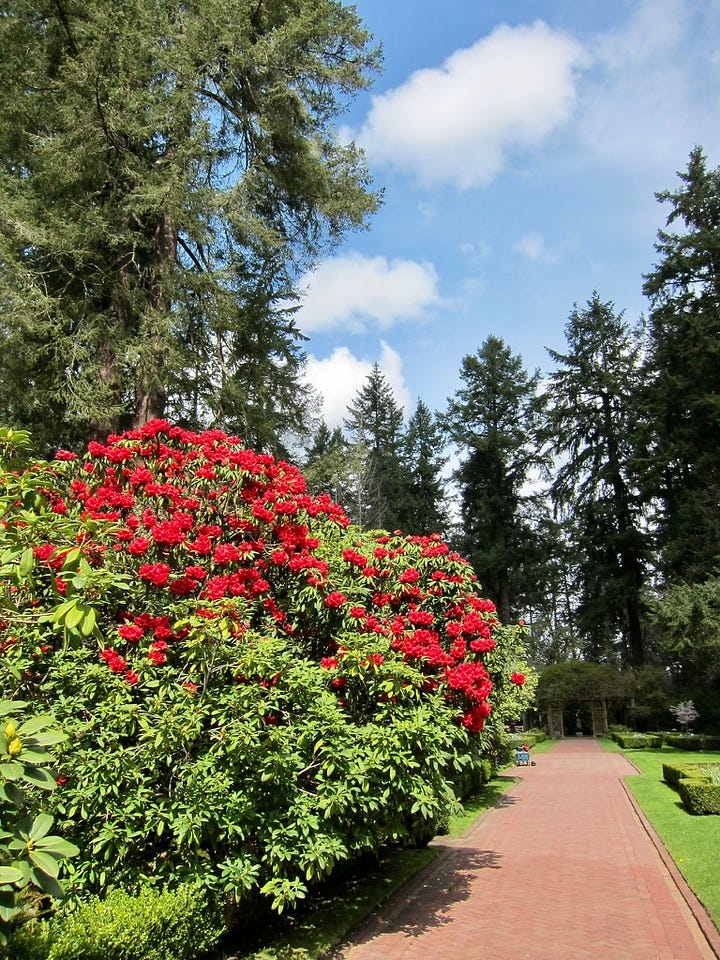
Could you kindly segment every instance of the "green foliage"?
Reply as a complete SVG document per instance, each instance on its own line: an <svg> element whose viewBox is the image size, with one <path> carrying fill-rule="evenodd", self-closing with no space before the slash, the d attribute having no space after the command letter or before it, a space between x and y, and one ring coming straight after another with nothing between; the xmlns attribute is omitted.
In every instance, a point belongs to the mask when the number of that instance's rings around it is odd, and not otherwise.
<svg viewBox="0 0 720 960"><path fill-rule="evenodd" d="M691 779L695 780L704 779L713 779L712 772L720 769L720 764L714 761L694 762L679 762L667 761L662 764L663 779L670 785L676 788L681 779Z"/></svg>
<svg viewBox="0 0 720 960"><path fill-rule="evenodd" d="M606 664L599 664L588 661L574 660L545 667L540 674L536 694L537 702L543 705L556 701L590 699L622 700L627 697L631 689L629 676Z"/></svg>
<svg viewBox="0 0 720 960"><path fill-rule="evenodd" d="M695 815L720 814L720 784L708 779L680 779L677 786L678 792L686 809L691 813Z"/></svg>
<svg viewBox="0 0 720 960"><path fill-rule="evenodd" d="M641 329L631 329L610 302L603 303L596 292L583 310L575 306L566 325L567 353L549 352L556 365L544 394L545 418L543 434L558 459L551 490L554 506L567 525L579 599L576 609L577 624L589 658L596 659L613 654L620 634L622 661L637 666L645 661L644 626L640 598L649 548L638 493L637 449L637 393L641 381Z"/></svg>
<svg viewBox="0 0 720 960"><path fill-rule="evenodd" d="M355 445L365 451L361 474L356 478L354 497L348 504L349 515L360 525L370 529L383 529L408 528L405 522L409 495L410 472L402 456L403 430L403 415L387 379L376 362L365 382L347 408L347 416L344 423Z"/></svg>
<svg viewBox="0 0 720 960"><path fill-rule="evenodd" d="M659 653L672 669L677 685L682 688L695 688L715 692L720 681L720 576L713 575L701 583L680 583L673 585L658 599L653 602L651 608L652 624Z"/></svg>
<svg viewBox="0 0 720 960"><path fill-rule="evenodd" d="M212 908L203 892L188 884L181 884L172 890L143 889L138 895L130 895L121 890L112 890L104 900L91 899L76 910L48 922L36 923L12 939L12 960L141 960L195 960L215 946L224 928L222 917Z"/></svg>
<svg viewBox="0 0 720 960"><path fill-rule="evenodd" d="M720 523L716 507L720 493L720 457L715 440L720 400L720 276L717 268L720 245L720 169L708 169L702 149L697 146L690 155L686 171L679 172L680 187L658 193L656 199L671 206L666 222L671 229L659 231L656 245L659 261L645 278L644 291L651 303L649 337L643 400L652 429L646 445L651 454L646 460L645 497L661 501L657 517L662 569L668 579L694 583L704 581L715 567L720 555Z"/></svg>
<svg viewBox="0 0 720 960"><path fill-rule="evenodd" d="M533 469L541 464L542 457L532 437L535 396L540 374L528 376L520 360L499 337L489 336L475 354L463 357L460 375L464 384L450 401L442 422L448 436L460 450L461 463L454 475L461 492L461 531L458 537L459 550L470 560L481 583L496 603L502 620L510 622L530 584L538 585L537 577L523 565L532 548L533 534L526 515L530 500L522 491Z"/></svg>
<svg viewBox="0 0 720 960"><path fill-rule="evenodd" d="M444 489L445 482L441 474L447 458L442 455L443 445L442 435L437 418L420 399L408 423L403 439L403 457L410 474L407 502L401 525L406 529L416 534L428 534L446 531L448 523Z"/></svg>
<svg viewBox="0 0 720 960"><path fill-rule="evenodd" d="M55 777L47 767L50 757L47 747L62 743L67 738L54 725L54 717L49 714L41 714L25 719L17 714L25 712L29 705L23 701L1 700L0 709L0 813L2 817L0 829L0 944L6 943L11 931L32 917L37 911L40 896L62 898L65 894L57 879L63 861L79 853L79 848L61 837L50 834L54 818L45 812L22 817L23 808L37 808L37 797L27 795L51 791L56 787Z"/></svg>
<svg viewBox="0 0 720 960"><path fill-rule="evenodd" d="M61 786L52 797L52 812L83 851L73 862L69 885L76 898L121 885L127 889L192 881L249 921L270 907L281 912L346 862L390 844L427 840L456 806L456 784L471 765L495 757L482 729L491 710L497 725L524 711L532 695L534 677L524 661L524 632L498 623L493 604L478 596L471 567L437 537L410 537L354 529L330 497L307 495L301 475L290 465L247 450L218 430L195 435L161 421L91 446L84 461L67 456L6 477L0 545L5 603L0 680L41 712L50 704L69 737L57 750Z"/></svg>
<svg viewBox="0 0 720 960"><path fill-rule="evenodd" d="M207 0L201 5L179 5L168 0L130 0L120 8L96 1L48 7L33 0L10 0L0 20L0 82L5 93L0 104L0 299L4 307L0 358L0 419L21 427L31 427L42 449L58 442L66 446L166 413L185 422L223 422L260 447L277 446L283 432L305 421L308 396L301 377L302 337L293 321L294 279L315 257L364 222L377 205L361 152L337 138L333 122L376 70L380 58L353 7L336 0L302 0L292 3Z"/></svg>
<svg viewBox="0 0 720 960"><path fill-rule="evenodd" d="M677 749L692 751L707 750L716 750L720 748L720 737L691 734L685 734L667 733L664 738L667 745Z"/></svg>
<svg viewBox="0 0 720 960"><path fill-rule="evenodd" d="M620 745L624 749L657 749L663 746L663 735L656 735L630 732L626 733L615 731L612 735L612 739Z"/></svg>

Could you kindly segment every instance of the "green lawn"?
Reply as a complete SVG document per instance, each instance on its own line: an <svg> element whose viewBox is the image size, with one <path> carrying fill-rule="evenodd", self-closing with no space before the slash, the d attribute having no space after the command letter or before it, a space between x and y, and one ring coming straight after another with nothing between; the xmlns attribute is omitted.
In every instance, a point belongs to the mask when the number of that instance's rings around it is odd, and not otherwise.
<svg viewBox="0 0 720 960"><path fill-rule="evenodd" d="M627 776L626 781L641 808L653 826L690 886L720 927L720 872L716 861L720 847L720 816L695 816L688 813L681 804L677 793L662 780L662 762L669 760L685 762L712 761L720 762L720 753L682 751L666 747L656 750L625 750L625 755L641 770L641 776ZM606 742L606 747L611 750L616 745Z"/></svg>

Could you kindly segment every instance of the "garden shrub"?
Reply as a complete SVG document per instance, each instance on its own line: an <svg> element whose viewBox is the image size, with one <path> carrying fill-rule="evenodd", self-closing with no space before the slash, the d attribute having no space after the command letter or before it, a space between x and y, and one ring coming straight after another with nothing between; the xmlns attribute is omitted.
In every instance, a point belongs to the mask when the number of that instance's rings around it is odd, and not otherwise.
<svg viewBox="0 0 720 960"><path fill-rule="evenodd" d="M12 960L194 960L214 948L224 928L223 918L210 907L206 893L185 883L172 890L144 889L138 896L132 896L121 890L112 890L104 900L91 899L72 913L66 914L52 921L37 924L16 935L11 944Z"/></svg>
<svg viewBox="0 0 720 960"><path fill-rule="evenodd" d="M662 766L663 772L663 780L670 785L676 788L680 780L684 778L693 779L712 779L713 771L720 771L720 763L714 762L673 762L664 762Z"/></svg>
<svg viewBox="0 0 720 960"><path fill-rule="evenodd" d="M612 738L624 749L657 749L662 747L663 739L661 735L614 732Z"/></svg>
<svg viewBox="0 0 720 960"><path fill-rule="evenodd" d="M51 758L49 748L65 740L64 733L55 727L52 714L42 714L27 718L23 712L29 705L23 701L0 700L0 945L4 945L13 931L36 915L43 899L65 896L58 878L64 861L80 852L78 848L60 837L50 834L54 819L43 809L42 796L57 787L55 776L48 766Z"/></svg>
<svg viewBox="0 0 720 960"><path fill-rule="evenodd" d="M0 681L9 696L25 699L38 714L52 707L68 738L57 750L59 788L51 797L51 814L81 852L72 862L68 885L76 898L110 889L195 882L250 914L260 901L281 910L342 864L389 843L412 841L438 828L456 804L456 784L484 758L497 766L508 748L501 727L527 708L535 681L524 662L524 630L498 622L493 604L480 596L470 565L438 538L354 529L330 497L308 495L302 475L287 463L244 449L238 440L215 430L196 434L158 422L90 446L84 459L61 450L54 461L1 475L0 576L6 598L0 626Z"/></svg>
<svg viewBox="0 0 720 960"><path fill-rule="evenodd" d="M686 809L693 815L703 815L720 814L720 783L715 783L708 779L697 779L681 778L677 784L678 792Z"/></svg>
<svg viewBox="0 0 720 960"><path fill-rule="evenodd" d="M689 734L670 733L665 735L665 742L670 746L681 750L694 751L705 750L709 751L720 750L720 737L707 735Z"/></svg>

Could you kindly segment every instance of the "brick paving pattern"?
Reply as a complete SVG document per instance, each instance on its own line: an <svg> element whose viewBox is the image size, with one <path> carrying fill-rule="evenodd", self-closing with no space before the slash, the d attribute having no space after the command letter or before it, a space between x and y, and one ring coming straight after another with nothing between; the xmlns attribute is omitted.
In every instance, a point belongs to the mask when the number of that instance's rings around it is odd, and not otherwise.
<svg viewBox="0 0 720 960"><path fill-rule="evenodd" d="M593 740L577 738L560 741L548 754L539 754L535 767L518 767L509 772L520 779L460 840L438 839L444 853L412 884L358 930L336 956L337 960L692 960L717 959L720 936L677 873L623 786L622 778L636 772L622 754L607 753Z"/></svg>

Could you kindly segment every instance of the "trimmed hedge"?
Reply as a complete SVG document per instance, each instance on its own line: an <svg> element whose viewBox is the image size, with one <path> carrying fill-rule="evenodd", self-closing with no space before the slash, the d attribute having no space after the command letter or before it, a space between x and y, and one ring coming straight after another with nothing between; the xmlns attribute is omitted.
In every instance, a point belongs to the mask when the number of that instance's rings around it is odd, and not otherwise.
<svg viewBox="0 0 720 960"><path fill-rule="evenodd" d="M662 767L663 771L663 780L671 786L677 788L678 784L681 779L699 779L710 780L709 769L720 769L720 763L714 762L674 762L670 761L663 763Z"/></svg>
<svg viewBox="0 0 720 960"><path fill-rule="evenodd" d="M678 791L684 806L693 815L720 815L720 783L714 783L706 779L687 779L683 778L678 781Z"/></svg>
<svg viewBox="0 0 720 960"><path fill-rule="evenodd" d="M720 750L720 736L685 734L665 734L665 741L667 745L675 748L690 751L697 751L701 750L716 751Z"/></svg>
<svg viewBox="0 0 720 960"><path fill-rule="evenodd" d="M160 891L148 888L136 897L115 889L103 900L94 899L85 903L76 911L53 920L24 927L13 937L6 953L0 955L8 960L193 960L211 950L217 943L224 930L222 919L210 906L203 892L188 884L182 884L173 890Z"/></svg>
<svg viewBox="0 0 720 960"><path fill-rule="evenodd" d="M663 739L661 735L632 733L613 732L612 739L620 745L624 749L656 749L662 747Z"/></svg>

